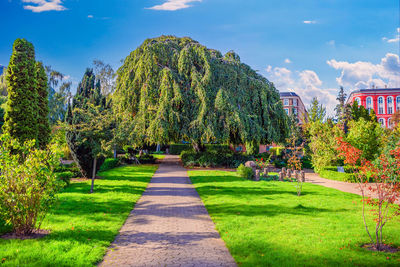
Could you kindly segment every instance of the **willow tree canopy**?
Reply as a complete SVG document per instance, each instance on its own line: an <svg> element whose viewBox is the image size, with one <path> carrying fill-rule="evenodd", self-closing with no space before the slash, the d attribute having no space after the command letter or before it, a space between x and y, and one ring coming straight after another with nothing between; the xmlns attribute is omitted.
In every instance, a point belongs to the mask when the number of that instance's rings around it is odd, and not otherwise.
<svg viewBox="0 0 400 267"><path fill-rule="evenodd" d="M288 130L288 118L282 107L279 94L272 84L265 78L258 74L247 65L240 62L239 56L233 52L229 52L223 56L219 51L208 48L189 38L179 38L171 36L162 36L154 39L148 39L128 56L117 72L117 81L116 90L113 96L114 109L117 114L128 112L133 119L136 142L157 143L166 143L184 140L200 145L206 142L231 143L235 144L244 143L250 144L280 142L286 138Z"/></svg>

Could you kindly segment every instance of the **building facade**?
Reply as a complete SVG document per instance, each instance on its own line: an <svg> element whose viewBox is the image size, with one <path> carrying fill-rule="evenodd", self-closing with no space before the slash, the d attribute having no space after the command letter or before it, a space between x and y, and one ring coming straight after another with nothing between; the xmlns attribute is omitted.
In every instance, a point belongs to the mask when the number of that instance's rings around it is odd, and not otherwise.
<svg viewBox="0 0 400 267"><path fill-rule="evenodd" d="M378 120L382 127L391 127L391 118L394 113L400 109L400 88L386 88L382 89L374 88L372 89L363 89L352 92L347 100L347 104L352 104L356 101L360 105L364 106L368 110L374 110L377 116Z"/></svg>
<svg viewBox="0 0 400 267"><path fill-rule="evenodd" d="M307 114L306 108L305 108L304 104L301 99L296 93L292 92L281 92L280 94L280 98L282 102L284 110L289 116L293 114L294 113L297 117L299 121L300 124L303 124L305 122Z"/></svg>

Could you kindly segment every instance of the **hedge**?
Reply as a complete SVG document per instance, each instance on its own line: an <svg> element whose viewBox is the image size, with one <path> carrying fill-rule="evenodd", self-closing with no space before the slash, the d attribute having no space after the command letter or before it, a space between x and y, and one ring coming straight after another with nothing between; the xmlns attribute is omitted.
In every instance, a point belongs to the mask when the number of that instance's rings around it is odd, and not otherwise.
<svg viewBox="0 0 400 267"><path fill-rule="evenodd" d="M357 182L355 175L351 172L344 172L346 173L339 172L337 171L337 167L326 167L318 173L323 178L340 181L346 182L350 182L354 183ZM345 167L345 171L349 171L351 169Z"/></svg>
<svg viewBox="0 0 400 267"><path fill-rule="evenodd" d="M113 158L106 158L104 162L101 166L99 171L104 171L109 170L113 168L118 167L120 165L120 161L117 157L117 159Z"/></svg>
<svg viewBox="0 0 400 267"><path fill-rule="evenodd" d="M172 155L180 155L182 151L189 150L193 149L191 144L171 144L169 147L169 153ZM207 144L205 145L206 151L213 150L229 150L229 145L219 144Z"/></svg>

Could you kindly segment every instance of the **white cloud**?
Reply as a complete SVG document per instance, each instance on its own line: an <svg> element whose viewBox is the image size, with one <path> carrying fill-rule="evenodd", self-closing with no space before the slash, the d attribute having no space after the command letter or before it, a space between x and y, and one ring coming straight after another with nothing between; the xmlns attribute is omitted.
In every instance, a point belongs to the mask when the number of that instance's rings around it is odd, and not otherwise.
<svg viewBox="0 0 400 267"><path fill-rule="evenodd" d="M283 61L287 64L289 64L293 62L288 58L287 58Z"/></svg>
<svg viewBox="0 0 400 267"><path fill-rule="evenodd" d="M335 44L335 40L331 40L326 43L329 45L335 47L336 43Z"/></svg>
<svg viewBox="0 0 400 267"><path fill-rule="evenodd" d="M313 97L317 97L320 102L327 108L328 115L332 116L334 113L334 108L337 103L336 99L337 89L323 88L323 84L316 73L311 70L306 70L293 72L286 68L268 66L266 69L267 74L267 78L272 82L278 90L282 92L287 91L294 92L300 96L307 109L310 105Z"/></svg>
<svg viewBox="0 0 400 267"><path fill-rule="evenodd" d="M91 15L86 16L89 18L93 18L95 16Z"/></svg>
<svg viewBox="0 0 400 267"><path fill-rule="evenodd" d="M391 38L383 37L382 40L387 42L390 43L395 43L400 41L400 28L397 28L397 32L394 38Z"/></svg>
<svg viewBox="0 0 400 267"><path fill-rule="evenodd" d="M351 90L359 88L370 88L374 85L379 87L383 87L386 85L389 87L400 87L400 60L398 55L390 53L387 53L384 58L382 58L380 64L374 64L370 62L360 61L353 63L345 61L328 60L327 64L337 70L341 71L340 76L336 80L338 84L348 88Z"/></svg>
<svg viewBox="0 0 400 267"><path fill-rule="evenodd" d="M314 20L306 20L302 22L305 24L316 24L316 21Z"/></svg>
<svg viewBox="0 0 400 267"><path fill-rule="evenodd" d="M61 11L66 10L61 0L22 0L22 2L27 3L31 3L35 5L24 5L23 8L27 10L30 10L36 13L38 13L46 11Z"/></svg>
<svg viewBox="0 0 400 267"><path fill-rule="evenodd" d="M158 5L148 8L149 9L155 10L174 11L191 7L190 3L196 2L200 2L203 0L166 0L166 2L160 5Z"/></svg>

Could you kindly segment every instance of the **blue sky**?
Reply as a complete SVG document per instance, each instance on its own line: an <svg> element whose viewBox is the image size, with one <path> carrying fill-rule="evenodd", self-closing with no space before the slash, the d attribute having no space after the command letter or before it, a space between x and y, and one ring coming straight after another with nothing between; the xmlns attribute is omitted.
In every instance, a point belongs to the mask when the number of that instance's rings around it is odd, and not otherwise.
<svg viewBox="0 0 400 267"><path fill-rule="evenodd" d="M97 58L109 63L115 68L120 67L120 60L124 58L147 38L154 37L164 34L180 36L189 36L210 48L217 49L224 53L232 49L239 54L243 62L249 65L273 82L280 91L292 90L300 94L307 105L313 96L317 96L331 111L335 103L337 88L342 84L348 91L373 85L382 87L386 84L391 87L400 87L399 36L399 0L245 0L61 0L0 0L0 16L2 22L0 44L0 65L7 65L12 51L12 43L17 38L26 38L35 45L37 59L69 76L75 85L81 78L86 67L90 66L92 61Z"/></svg>

